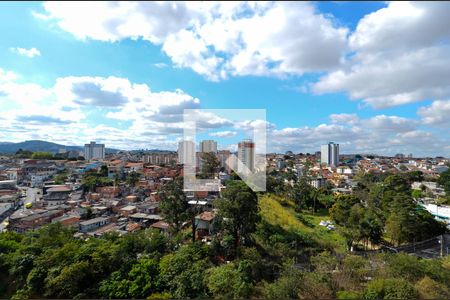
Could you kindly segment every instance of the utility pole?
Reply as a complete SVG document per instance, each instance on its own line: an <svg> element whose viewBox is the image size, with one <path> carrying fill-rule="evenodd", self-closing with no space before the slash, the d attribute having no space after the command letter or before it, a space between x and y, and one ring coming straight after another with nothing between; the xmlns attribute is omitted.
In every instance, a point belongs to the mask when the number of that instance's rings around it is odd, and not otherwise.
<svg viewBox="0 0 450 300"><path fill-rule="evenodd" d="M443 257L444 242L443 235L444 234L441 234L440 242L441 246L440 244L441 247L440 248L440 256Z"/></svg>

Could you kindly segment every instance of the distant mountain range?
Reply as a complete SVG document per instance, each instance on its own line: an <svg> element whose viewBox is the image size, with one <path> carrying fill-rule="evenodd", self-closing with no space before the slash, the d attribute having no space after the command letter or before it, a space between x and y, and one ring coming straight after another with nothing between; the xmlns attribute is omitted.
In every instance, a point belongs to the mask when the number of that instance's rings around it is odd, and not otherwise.
<svg viewBox="0 0 450 300"><path fill-rule="evenodd" d="M4 153L8 154L17 152L19 149L26 150L34 152L40 151L45 152L58 153L60 149L64 149L67 151L75 150L73 151L84 151L84 146L68 146L60 144L45 141L37 140L32 140L16 143L4 142L0 142L0 153ZM106 153L114 153L120 150L109 148L105 148Z"/></svg>

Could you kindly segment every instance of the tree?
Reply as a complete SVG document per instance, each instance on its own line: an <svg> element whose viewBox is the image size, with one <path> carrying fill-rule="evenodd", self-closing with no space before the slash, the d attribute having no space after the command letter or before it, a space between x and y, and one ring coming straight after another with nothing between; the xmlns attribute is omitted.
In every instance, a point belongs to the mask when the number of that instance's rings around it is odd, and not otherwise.
<svg viewBox="0 0 450 300"><path fill-rule="evenodd" d="M364 299L412 299L416 299L417 295L412 284L405 280L400 278L390 278L386 279L376 279L370 282L369 283L364 294Z"/></svg>
<svg viewBox="0 0 450 300"><path fill-rule="evenodd" d="M183 182L181 178L178 178L164 185L161 190L160 193L161 202L160 207L161 212L164 218L175 233L177 233L180 231L182 223L189 219L189 205L185 194L183 190Z"/></svg>
<svg viewBox="0 0 450 300"><path fill-rule="evenodd" d="M356 197L352 195L337 195L335 198L335 202L331 208L329 212L331 217L337 224L345 226L349 220L350 212L351 207L356 204L359 203L359 199Z"/></svg>
<svg viewBox="0 0 450 300"><path fill-rule="evenodd" d="M20 148L15 154L15 157L18 158L31 158L33 154L33 152L28 150L24 150Z"/></svg>
<svg viewBox="0 0 450 300"><path fill-rule="evenodd" d="M108 177L108 167L106 165L102 165L99 172L99 175L104 177Z"/></svg>
<svg viewBox="0 0 450 300"><path fill-rule="evenodd" d="M112 180L108 179L110 178L102 177L95 169L91 169L86 171L83 175L82 180L82 184L84 192L89 191L94 192L96 187L112 185Z"/></svg>
<svg viewBox="0 0 450 300"><path fill-rule="evenodd" d="M130 271L124 276L121 276L121 272L117 271L112 274L110 279L103 281L100 286L99 290L102 295L109 298L144 298L158 291L159 264L155 259L143 258L137 261L132 267Z"/></svg>
<svg viewBox="0 0 450 300"><path fill-rule="evenodd" d="M446 171L441 173L438 180L438 184L442 186L444 189L446 193L446 195L450 197L450 169L449 169Z"/></svg>
<svg viewBox="0 0 450 300"><path fill-rule="evenodd" d="M314 188L310 185L308 183L306 177L301 177L298 182L294 185L290 193L290 196L294 201L296 205L296 210L300 211L305 208L314 206L313 205L314 199L313 191L314 193Z"/></svg>
<svg viewBox="0 0 450 300"><path fill-rule="evenodd" d="M286 190L286 186L283 180L277 177L269 175L267 175L266 188L268 193L274 193L278 195L280 195L284 194Z"/></svg>
<svg viewBox="0 0 450 300"><path fill-rule="evenodd" d="M49 152L34 152L31 157L33 159L51 159L53 158L53 154Z"/></svg>
<svg viewBox="0 0 450 300"><path fill-rule="evenodd" d="M250 298L253 287L252 283L248 281L242 271L233 263L223 265L207 270L205 280L206 284L210 292L214 298L225 299L233 299Z"/></svg>
<svg viewBox="0 0 450 300"><path fill-rule="evenodd" d="M215 205L218 210L218 216L220 227L224 234L229 234L233 237L236 249L243 238L248 239L250 238L250 234L256 230L256 225L260 219L257 195L242 181L230 181L219 199L216 200Z"/></svg>
<svg viewBox="0 0 450 300"><path fill-rule="evenodd" d="M55 184L64 184L67 179L68 179L67 173L61 173L63 174L59 174L54 177Z"/></svg>
<svg viewBox="0 0 450 300"><path fill-rule="evenodd" d="M414 206L408 195L399 194L394 196L389 216L386 221L385 227L386 233L391 239L394 244L399 245L406 241L412 240L415 230L415 217Z"/></svg>
<svg viewBox="0 0 450 300"><path fill-rule="evenodd" d="M134 172L129 173L126 179L127 184L132 187L135 187L136 183L139 182L140 175L137 173L133 171Z"/></svg>
<svg viewBox="0 0 450 300"><path fill-rule="evenodd" d="M390 190L399 193L405 193L410 194L410 184L406 179L399 175L390 175L384 179L384 184L387 190Z"/></svg>
<svg viewBox="0 0 450 300"><path fill-rule="evenodd" d="M405 174L407 179L410 183L415 182L422 182L424 180L424 176L422 171L412 171Z"/></svg>
<svg viewBox="0 0 450 300"><path fill-rule="evenodd" d="M91 278L90 276L91 272L90 273L89 263L85 261L81 261L64 267L59 275L47 281L46 288L46 295L50 297L65 298L72 298L76 296L84 291L84 287L87 286Z"/></svg>
<svg viewBox="0 0 450 300"><path fill-rule="evenodd" d="M214 178L214 175L220 165L220 163L217 158L215 154L211 152L206 152L208 153L202 153L202 158L201 156L202 164L202 165L200 177L204 179L210 179Z"/></svg>
<svg viewBox="0 0 450 300"><path fill-rule="evenodd" d="M210 264L206 257L207 257L208 249L206 245L198 243L191 244L182 246L175 252L164 256L160 261L160 275L162 287L163 288L170 292L173 298L198 298L206 296L205 279L206 271L210 265Z"/></svg>

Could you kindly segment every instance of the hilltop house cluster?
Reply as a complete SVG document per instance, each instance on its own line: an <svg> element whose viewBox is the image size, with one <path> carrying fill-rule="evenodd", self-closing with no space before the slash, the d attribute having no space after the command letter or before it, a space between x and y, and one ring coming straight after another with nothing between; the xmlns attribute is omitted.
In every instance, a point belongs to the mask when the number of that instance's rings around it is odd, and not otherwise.
<svg viewBox="0 0 450 300"><path fill-rule="evenodd" d="M104 145L92 142L85 145L85 160L54 160L20 159L12 157L0 157L0 230L9 230L20 232L36 229L46 224L58 222L65 226L70 226L76 229L76 236L100 236L108 232L123 234L144 228L154 228L164 232L168 232L169 224L161 217L159 192L164 185L183 175L183 164L188 160L196 160L197 172L201 167L201 153L214 153L221 165L216 177L224 181L228 179L232 171L226 162L232 153L227 150L217 150L217 142L211 140L201 141L197 152L193 142L185 141L180 142L178 151L122 151L106 155ZM268 175L275 171L280 175L284 172L306 177L312 186L319 188L326 184L332 184L334 193L351 193L355 186L354 177L358 172L400 172L417 170L423 172L427 178L435 178L442 172L448 169L449 160L445 158L415 158L398 155L394 157L385 157L369 155L339 155L339 144L330 143L321 147L321 151L313 154L295 154L289 151L284 154L266 154L266 167ZM211 203L219 196L219 192L187 192L188 203L198 211L195 219L198 238L207 238L213 230L215 214ZM107 176L113 185L95 187L94 191L83 189L82 183L83 175L90 170L100 171L103 165L107 167ZM237 156L250 169L254 169L254 143L248 139L239 143ZM428 192L429 197L438 197L444 191L433 182L423 182L419 185L413 183L413 188L425 188ZM137 174L137 180L131 186L126 180L130 174ZM64 182L56 182L56 177L63 175ZM294 179L286 179L287 184L294 184Z"/></svg>

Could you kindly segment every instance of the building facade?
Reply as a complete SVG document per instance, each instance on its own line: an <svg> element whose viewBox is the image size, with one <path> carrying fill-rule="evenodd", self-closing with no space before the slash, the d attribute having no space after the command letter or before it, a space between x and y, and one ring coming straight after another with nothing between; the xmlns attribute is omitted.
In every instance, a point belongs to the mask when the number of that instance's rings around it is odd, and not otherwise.
<svg viewBox="0 0 450 300"><path fill-rule="evenodd" d="M238 165L238 172L246 173L247 169L247 167L250 172L254 172L255 150L255 145L253 141L248 139L242 141L238 143L238 158L246 168L245 168L239 164Z"/></svg>
<svg viewBox="0 0 450 300"><path fill-rule="evenodd" d="M212 152L213 153L217 153L217 142L213 140L204 140L200 142L199 148L199 152L204 153L208 153Z"/></svg>
<svg viewBox="0 0 450 300"><path fill-rule="evenodd" d="M193 165L194 163L196 153L195 149L195 145L194 142L190 141L180 141L178 147L178 163L182 164L186 164Z"/></svg>
<svg viewBox="0 0 450 300"><path fill-rule="evenodd" d="M90 144L85 144L84 149L84 154L85 160L91 160L93 159L104 160L105 156L105 145L103 144L96 144L96 142L91 141Z"/></svg>
<svg viewBox="0 0 450 300"><path fill-rule="evenodd" d="M332 167L337 167L339 163L339 144L336 144L332 142L330 142L326 145L322 145L321 148L321 163L325 164Z"/></svg>

